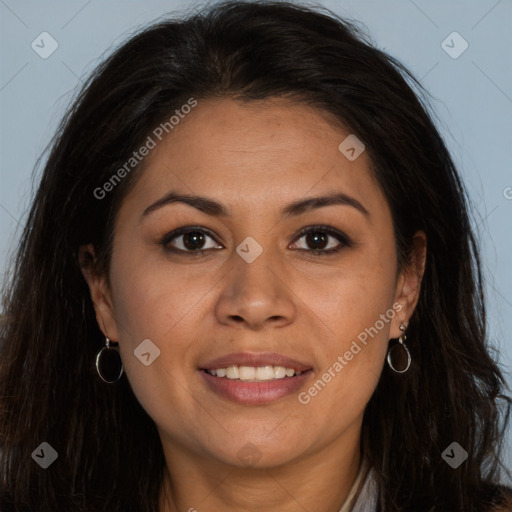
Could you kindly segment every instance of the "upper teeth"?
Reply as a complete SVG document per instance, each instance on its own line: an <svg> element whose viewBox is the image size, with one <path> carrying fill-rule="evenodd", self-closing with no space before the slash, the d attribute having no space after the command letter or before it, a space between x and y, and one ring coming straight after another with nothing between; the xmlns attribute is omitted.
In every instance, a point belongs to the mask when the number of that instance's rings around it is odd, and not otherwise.
<svg viewBox="0 0 512 512"><path fill-rule="evenodd" d="M238 379L246 381L265 381L298 375L303 372L297 372L293 369L280 366L264 366L260 367L238 366L228 366L230 367L207 370L206 371L211 374L218 377L226 377L229 379Z"/></svg>

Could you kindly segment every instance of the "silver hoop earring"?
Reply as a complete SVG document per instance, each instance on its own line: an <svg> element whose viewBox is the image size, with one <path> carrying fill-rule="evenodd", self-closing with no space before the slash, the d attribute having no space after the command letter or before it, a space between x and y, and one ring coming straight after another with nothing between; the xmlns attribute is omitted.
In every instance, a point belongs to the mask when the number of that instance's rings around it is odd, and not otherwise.
<svg viewBox="0 0 512 512"><path fill-rule="evenodd" d="M110 346L111 340L106 336L105 345L97 354L96 359L96 365L97 373L104 382L111 384L117 382L121 377L123 373L123 367L120 355L118 351Z"/></svg>
<svg viewBox="0 0 512 512"><path fill-rule="evenodd" d="M389 366L394 372L399 373L403 373L407 372L410 366L411 362L411 356L409 351L407 347L404 342L407 337L403 334L399 338L398 343L389 348L387 356L387 361ZM406 366L402 369L398 369L393 361L394 356L398 360L399 366L400 367ZM406 330L406 326L403 322L400 326L400 330L403 332Z"/></svg>

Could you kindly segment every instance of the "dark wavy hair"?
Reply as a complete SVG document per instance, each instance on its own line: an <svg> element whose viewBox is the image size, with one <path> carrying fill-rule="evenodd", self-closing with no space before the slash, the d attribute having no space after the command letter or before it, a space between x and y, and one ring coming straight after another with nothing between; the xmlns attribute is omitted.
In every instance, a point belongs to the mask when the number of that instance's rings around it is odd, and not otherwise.
<svg viewBox="0 0 512 512"><path fill-rule="evenodd" d="M143 162L100 201L93 194L127 161L155 127L190 98L227 97L246 102L259 99L285 98L322 109L363 140L375 175L391 207L400 269L409 263L414 232L424 230L429 248L419 302L408 327L408 344L413 362L409 372L399 376L385 366L376 389L365 410L362 435L365 455L375 469L380 486L379 511L445 511L484 512L505 504L506 492L503 476L511 477L500 459L511 404L504 378L488 343L483 286L477 241L470 224L468 199L460 177L433 120L434 115L421 84L398 61L377 48L353 21L344 20L326 9L282 2L232 2L204 7L182 19L164 18L138 31L101 62L82 87L62 121L52 143L3 296L5 320L0 327L0 508L2 512L156 512L165 463L155 424L139 404L125 376L115 385L105 385L95 373L95 355L104 343L81 270L79 247L91 243L95 248L100 270L108 275L114 223L121 202L143 171ZM44 471L31 460L31 452L44 440L58 451L58 461ZM440 457L444 449L456 440L469 453L466 461L455 470Z"/></svg>

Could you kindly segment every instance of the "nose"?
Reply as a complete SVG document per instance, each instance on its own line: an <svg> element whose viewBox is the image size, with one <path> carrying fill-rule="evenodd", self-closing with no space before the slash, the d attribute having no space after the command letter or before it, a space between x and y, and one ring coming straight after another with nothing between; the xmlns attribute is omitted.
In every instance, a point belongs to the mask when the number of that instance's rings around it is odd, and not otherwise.
<svg viewBox="0 0 512 512"><path fill-rule="evenodd" d="M275 327L282 327L294 321L296 314L298 297L292 292L292 283L288 282L290 277L269 251L264 251L250 264L237 254L233 255L234 262L232 269L225 277L223 281L223 287L216 306L216 314L220 323L248 327L253 330L262 330L269 324Z"/></svg>

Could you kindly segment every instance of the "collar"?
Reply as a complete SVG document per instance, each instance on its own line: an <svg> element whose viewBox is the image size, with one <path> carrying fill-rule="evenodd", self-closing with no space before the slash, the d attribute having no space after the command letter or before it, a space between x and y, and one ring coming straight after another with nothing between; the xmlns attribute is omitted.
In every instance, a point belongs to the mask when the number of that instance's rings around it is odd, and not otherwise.
<svg viewBox="0 0 512 512"><path fill-rule="evenodd" d="M377 504L378 492L378 488L373 468L369 464L367 460L363 459L360 468L353 485L348 495L339 512L375 512Z"/></svg>

